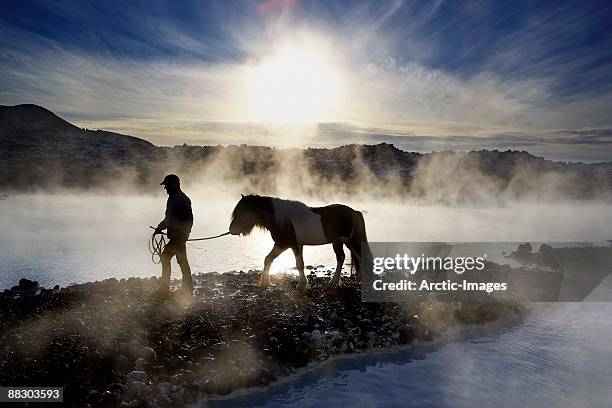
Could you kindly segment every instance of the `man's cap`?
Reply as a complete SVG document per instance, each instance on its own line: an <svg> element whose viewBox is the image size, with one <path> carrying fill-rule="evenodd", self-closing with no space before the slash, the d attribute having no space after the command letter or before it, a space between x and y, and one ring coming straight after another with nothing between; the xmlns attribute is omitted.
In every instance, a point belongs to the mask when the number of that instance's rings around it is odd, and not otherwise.
<svg viewBox="0 0 612 408"><path fill-rule="evenodd" d="M175 183L180 183L179 177L178 176L173 174L168 174L170 175L166 175L164 179L160 184L161 185L165 185Z"/></svg>

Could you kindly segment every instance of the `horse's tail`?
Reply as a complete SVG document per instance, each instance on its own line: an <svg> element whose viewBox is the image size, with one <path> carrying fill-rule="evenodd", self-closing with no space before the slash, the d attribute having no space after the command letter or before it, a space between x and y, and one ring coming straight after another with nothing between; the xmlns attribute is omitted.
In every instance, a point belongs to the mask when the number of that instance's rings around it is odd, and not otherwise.
<svg viewBox="0 0 612 408"><path fill-rule="evenodd" d="M354 210L352 223L353 231L350 240L352 249L351 252L351 261L352 265L351 274L356 276L357 279L370 276L373 268L373 257L369 245L366 232L365 223L362 212Z"/></svg>

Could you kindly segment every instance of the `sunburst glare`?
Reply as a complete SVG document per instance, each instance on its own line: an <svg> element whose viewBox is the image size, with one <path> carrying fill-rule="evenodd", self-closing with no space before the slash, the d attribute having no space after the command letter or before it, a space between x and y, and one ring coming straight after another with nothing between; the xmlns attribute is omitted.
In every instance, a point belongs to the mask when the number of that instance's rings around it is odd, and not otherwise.
<svg viewBox="0 0 612 408"><path fill-rule="evenodd" d="M287 44L277 49L275 53L268 57L261 60L247 69L247 82L249 101L248 111L255 120L270 122L316 122L328 117L332 112L337 111L341 100L341 75L339 66L331 54L314 42L312 43Z"/></svg>

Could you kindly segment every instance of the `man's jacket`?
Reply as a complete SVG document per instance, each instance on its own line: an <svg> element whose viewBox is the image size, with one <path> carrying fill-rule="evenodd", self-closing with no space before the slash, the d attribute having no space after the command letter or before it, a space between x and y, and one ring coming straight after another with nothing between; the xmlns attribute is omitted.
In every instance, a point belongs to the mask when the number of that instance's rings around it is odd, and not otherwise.
<svg viewBox="0 0 612 408"><path fill-rule="evenodd" d="M185 241L188 239L193 223L193 216L190 198L181 191L168 197L164 220L158 225L158 229L161 230L167 228L167 234L169 239L175 241Z"/></svg>

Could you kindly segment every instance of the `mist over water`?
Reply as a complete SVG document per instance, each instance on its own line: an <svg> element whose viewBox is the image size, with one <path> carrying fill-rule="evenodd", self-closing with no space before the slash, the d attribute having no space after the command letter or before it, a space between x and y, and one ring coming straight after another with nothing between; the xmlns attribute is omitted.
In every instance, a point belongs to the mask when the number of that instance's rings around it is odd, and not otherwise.
<svg viewBox="0 0 612 408"><path fill-rule="evenodd" d="M58 193L54 194L17 194L0 201L0 227L3 232L3 243L0 249L0 288L11 287L22 277L38 280L44 286L63 285L111 278L160 275L160 266L152 263L146 245L151 232L149 225L155 226L163 218L166 196ZM609 227L612 223L612 205L593 202L576 204L571 202L552 204L519 202L502 206L459 207L415 205L408 202L363 200L352 201L331 199L329 201L302 199L309 205L319 205L341 202L363 211L370 241L446 241L501 242L516 241L591 242L611 239ZM257 231L248 237L233 236L189 244L188 253L193 273L223 272L238 270L260 269L265 256L273 246L268 232ZM212 193L212 189L191 191L185 188L192 200L195 220L191 236L195 238L213 235L227 231L231 211L241 196L236 192ZM324 265L331 268L336 264L331 246L305 247L305 265ZM291 271L295 264L291 251L287 251L275 261L271 272ZM172 278L180 278L179 266L174 264Z"/></svg>

